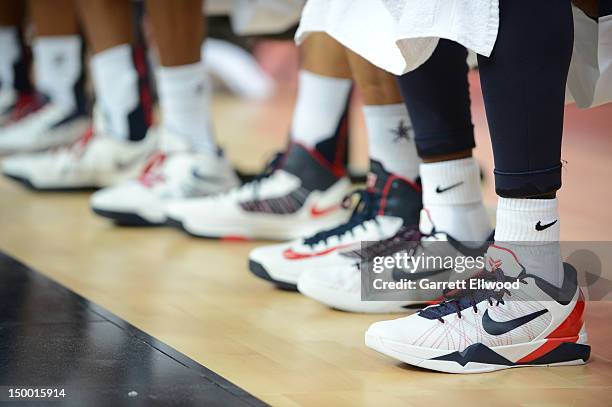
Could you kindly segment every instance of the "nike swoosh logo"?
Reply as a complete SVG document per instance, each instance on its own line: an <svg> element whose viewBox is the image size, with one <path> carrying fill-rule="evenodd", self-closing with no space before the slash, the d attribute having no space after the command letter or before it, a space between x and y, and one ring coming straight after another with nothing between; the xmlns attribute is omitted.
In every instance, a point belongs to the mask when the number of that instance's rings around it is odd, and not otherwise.
<svg viewBox="0 0 612 407"><path fill-rule="evenodd" d="M506 321L496 321L491 318L486 310L482 320L482 325L484 330L491 335L496 335L496 336L504 334L518 328L523 325L548 312L546 308L521 317Z"/></svg>
<svg viewBox="0 0 612 407"><path fill-rule="evenodd" d="M205 175L200 174L197 170L198 169L192 169L192 176L197 179L202 181L214 183L219 183L223 182L224 179L221 177Z"/></svg>
<svg viewBox="0 0 612 407"><path fill-rule="evenodd" d="M535 229L538 231L542 231L552 226L557 223L558 220L556 220L550 223L545 225L540 224L542 223L539 220L535 226Z"/></svg>
<svg viewBox="0 0 612 407"><path fill-rule="evenodd" d="M289 260L301 260L309 258L317 257L325 255L342 248L349 246L350 245L338 245L340 246L335 246L318 252L304 253L295 252L294 250L290 248L285 250L282 256Z"/></svg>
<svg viewBox="0 0 612 407"><path fill-rule="evenodd" d="M311 216L316 218L317 217L323 216L332 212L336 210L341 206L339 205L334 205L326 208L320 209L319 209L316 205L311 208Z"/></svg>
<svg viewBox="0 0 612 407"><path fill-rule="evenodd" d="M464 182L462 181L444 188L441 188L439 185L436 189L437 194L438 193L442 193L459 186L463 184Z"/></svg>

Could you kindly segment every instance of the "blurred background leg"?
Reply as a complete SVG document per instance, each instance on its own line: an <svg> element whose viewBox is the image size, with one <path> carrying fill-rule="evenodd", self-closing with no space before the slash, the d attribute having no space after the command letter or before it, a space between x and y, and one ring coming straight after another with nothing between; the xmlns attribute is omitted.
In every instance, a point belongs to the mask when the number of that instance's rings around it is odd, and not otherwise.
<svg viewBox="0 0 612 407"><path fill-rule="evenodd" d="M144 50L136 40L134 20L134 4L128 0L75 0L81 22L93 55L90 62L92 76L96 97L96 106L105 118L104 127L109 134L120 140L138 141L144 138L152 121L152 111L147 64Z"/></svg>

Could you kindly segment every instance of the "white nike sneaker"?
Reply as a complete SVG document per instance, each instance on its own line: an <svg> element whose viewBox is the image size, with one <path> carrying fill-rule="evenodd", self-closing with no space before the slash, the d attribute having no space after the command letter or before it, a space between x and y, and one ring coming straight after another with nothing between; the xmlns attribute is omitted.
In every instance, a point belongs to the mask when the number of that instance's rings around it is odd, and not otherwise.
<svg viewBox="0 0 612 407"><path fill-rule="evenodd" d="M171 200L199 197L226 191L240 184L238 177L221 153L191 151L189 145L183 142L183 138L166 130L162 130L160 137L160 151L152 157L138 178L95 192L91 198L91 206L94 212L102 216L113 220L120 224L141 225L161 225L166 222L165 205Z"/></svg>
<svg viewBox="0 0 612 407"><path fill-rule="evenodd" d="M337 258L343 262L338 262L334 267L325 267L302 273L298 281L298 290L303 294L329 307L349 312L372 313L405 312L407 307L439 300L443 297L443 290L401 290L395 293L387 293L384 300L381 296L375 301L362 299L362 273L367 272L360 267L363 260L370 262L376 256L394 256L410 252L411 258L453 258L469 256L474 257L483 256L490 243L490 240L474 245L467 246L443 232L435 231L426 210L422 210L420 231L414 227L403 227L395 236L369 245L363 251L359 246L354 250L342 253ZM387 269L387 275L393 282L412 281L418 284L421 279L436 282L468 278L480 270L476 269L457 271L434 264L430 266L422 265L409 270L397 269ZM367 284L374 283L381 275L373 276ZM368 259L362 258L367 254Z"/></svg>
<svg viewBox="0 0 612 407"><path fill-rule="evenodd" d="M287 243L265 246L254 249L249 256L249 268L256 276L272 282L279 287L287 289L296 289L299 278L302 273L329 267L336 265L341 266L347 262L338 254L345 250L352 249L359 250L362 241L380 241L395 235L403 225L418 225L420 209L422 208L420 186L386 172L378 162L372 161L369 179L370 184L366 190L355 191L361 197L350 218L347 222L329 230L322 231L306 238Z"/></svg>
<svg viewBox="0 0 612 407"><path fill-rule="evenodd" d="M40 108L16 121L9 123L0 129L0 154L37 151L66 145L74 142L83 134L90 125L89 120L85 115L77 114L63 106L51 103L47 103Z"/></svg>
<svg viewBox="0 0 612 407"><path fill-rule="evenodd" d="M479 373L524 366L559 366L583 364L589 359L590 349L583 320L585 302L577 282L577 271L567 263L562 264L563 287L554 286L542 278L532 274L522 266L515 252L493 244L487 253L486 270L471 281L477 286L456 291L453 296L438 304L430 306L413 315L399 319L374 323L366 332L365 341L367 346L386 355L412 365L448 373Z"/></svg>
<svg viewBox="0 0 612 407"><path fill-rule="evenodd" d="M119 140L108 135L99 130L88 130L83 137L71 146L46 152L26 154L9 157L2 162L2 168L5 175L18 181L36 190L64 190L100 188L112 185L138 176L150 156L156 148L156 138L155 131L150 131L146 138L137 142Z"/></svg>
<svg viewBox="0 0 612 407"><path fill-rule="evenodd" d="M167 204L167 213L170 223L177 225L191 235L212 238L289 240L308 235L320 230L334 226L346 220L348 213L342 207L341 203L350 186L350 181L344 176L336 176L322 160L317 159L306 148L293 143L288 152L276 160L263 174L252 181L228 192L207 197L178 200Z"/></svg>

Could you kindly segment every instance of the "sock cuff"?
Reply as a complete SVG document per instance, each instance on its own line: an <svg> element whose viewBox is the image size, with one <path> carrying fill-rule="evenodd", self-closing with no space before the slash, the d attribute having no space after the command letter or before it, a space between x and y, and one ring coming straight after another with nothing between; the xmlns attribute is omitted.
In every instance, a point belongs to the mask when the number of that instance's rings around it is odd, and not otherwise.
<svg viewBox="0 0 612 407"><path fill-rule="evenodd" d="M342 86L350 87L352 84L352 79L348 78L344 78L321 75L304 69L301 69L298 74L300 81L309 81L309 84L319 83L324 87L337 85Z"/></svg>
<svg viewBox="0 0 612 407"><path fill-rule="evenodd" d="M193 80L193 75L200 75L204 76L205 70L206 72L204 65L200 62L196 62L196 63L184 65L168 67L160 66L157 70L158 79L161 81L189 81Z"/></svg>
<svg viewBox="0 0 612 407"><path fill-rule="evenodd" d="M35 50L40 47L54 47L52 48L60 47L64 50L66 46L80 47L82 41L80 35L61 35L59 36L38 36L34 38L32 42L32 46Z"/></svg>
<svg viewBox="0 0 612 407"><path fill-rule="evenodd" d="M433 163L422 163L420 166L420 172L423 185L423 201L425 206L432 205L445 205L468 204L482 201L482 196L480 186L480 181L479 168L475 160L471 157L467 158Z"/></svg>
<svg viewBox="0 0 612 407"><path fill-rule="evenodd" d="M498 200L498 210L502 210L522 212L539 211L557 211L558 205L557 199L522 199L506 198L500 197Z"/></svg>
<svg viewBox="0 0 612 407"><path fill-rule="evenodd" d="M496 218L497 222L495 234L495 240L505 242L555 242L560 240L560 223L557 199L525 199L499 198Z"/></svg>
<svg viewBox="0 0 612 407"><path fill-rule="evenodd" d="M362 108L367 121L368 116L386 117L390 117L405 116L410 121L407 109L403 103L397 103L399 104L376 105L364 105Z"/></svg>
<svg viewBox="0 0 612 407"><path fill-rule="evenodd" d="M92 56L90 62L93 76L99 75L104 71L112 69L123 69L125 65L131 65L131 69L135 69L133 59L132 48L130 44L121 44L97 53Z"/></svg>

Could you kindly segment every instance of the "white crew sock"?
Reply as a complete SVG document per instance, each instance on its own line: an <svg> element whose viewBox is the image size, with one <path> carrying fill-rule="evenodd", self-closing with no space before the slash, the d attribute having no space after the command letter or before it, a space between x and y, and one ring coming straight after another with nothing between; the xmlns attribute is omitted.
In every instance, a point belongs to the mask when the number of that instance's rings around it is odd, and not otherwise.
<svg viewBox="0 0 612 407"><path fill-rule="evenodd" d="M158 73L159 97L162 115L163 126L173 133L183 137L186 142L196 151L207 151L216 152L217 148L213 138L209 114L210 83L203 65L199 62L194 64L171 67L160 67Z"/></svg>
<svg viewBox="0 0 612 407"><path fill-rule="evenodd" d="M380 162L386 171L412 180L417 178L421 161L417 153L410 117L404 104L393 104L389 105L367 105L363 107L368 136L369 154L371 159Z"/></svg>
<svg viewBox="0 0 612 407"><path fill-rule="evenodd" d="M63 106L69 111L74 111L77 107L75 87L82 75L83 68L81 58L82 43L79 35L70 35L66 36L47 36L34 38L33 47L33 52L35 72L36 87L38 91L49 97L52 103Z"/></svg>
<svg viewBox="0 0 612 407"><path fill-rule="evenodd" d="M495 241L502 246L510 249L516 254L519 261L525 268L528 273L537 275L554 284L563 282L563 266L561 261L560 244L560 222L557 199L513 199L499 197L498 204L496 222Z"/></svg>
<svg viewBox="0 0 612 407"><path fill-rule="evenodd" d="M323 76L302 70L299 74L298 85L298 93L291 128L292 139L310 148L315 147L317 143L333 136L345 110L352 84L350 79L335 78Z"/></svg>
<svg viewBox="0 0 612 407"><path fill-rule="evenodd" d="M105 126L112 137L128 141L130 135L129 114L137 108L140 102L138 74L134 65L131 46L127 44L122 44L95 54L91 59L91 71L96 97L97 109L100 109L106 121Z"/></svg>
<svg viewBox="0 0 612 407"><path fill-rule="evenodd" d="M455 239L465 242L482 242L488 238L492 230L486 209L483 204L480 186L479 168L475 160L471 157L462 159L431 163L421 163L420 170L423 193L423 205L428 212L436 230L446 232Z"/></svg>
<svg viewBox="0 0 612 407"><path fill-rule="evenodd" d="M14 65L18 60L21 54L18 35L18 31L16 27L6 27L0 27L0 87L8 89L12 89L14 84Z"/></svg>

